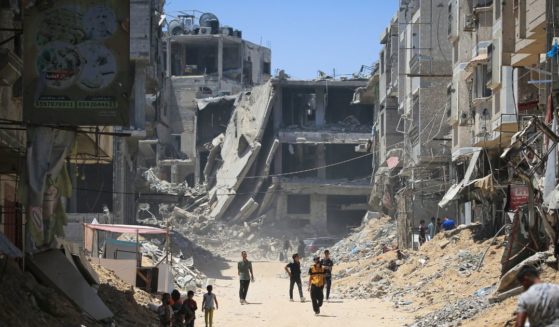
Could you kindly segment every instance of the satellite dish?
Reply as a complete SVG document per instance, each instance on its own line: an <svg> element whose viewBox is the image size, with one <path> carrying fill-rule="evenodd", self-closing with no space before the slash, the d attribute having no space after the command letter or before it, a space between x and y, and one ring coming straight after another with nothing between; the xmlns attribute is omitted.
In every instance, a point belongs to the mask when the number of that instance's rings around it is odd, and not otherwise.
<svg viewBox="0 0 559 327"><path fill-rule="evenodd" d="M217 17L217 16L212 13L205 13L200 16L199 23L200 27L212 27L212 26L211 22L213 21L217 22L218 27L219 25L219 21Z"/></svg>
<svg viewBox="0 0 559 327"><path fill-rule="evenodd" d="M171 35L180 35L184 33L184 27L182 23L180 21L176 20L172 20L169 24L168 26L168 30Z"/></svg>

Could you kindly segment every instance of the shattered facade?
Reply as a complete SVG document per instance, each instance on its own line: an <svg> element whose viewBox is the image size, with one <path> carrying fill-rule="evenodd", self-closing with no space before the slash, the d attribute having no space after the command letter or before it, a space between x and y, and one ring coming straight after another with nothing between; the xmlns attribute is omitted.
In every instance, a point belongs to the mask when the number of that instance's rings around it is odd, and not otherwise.
<svg viewBox="0 0 559 327"><path fill-rule="evenodd" d="M212 152L205 170L210 190L210 216L237 222L260 218L278 221L293 226L310 226L319 233L343 233L347 227L359 225L367 209L367 202L370 191L371 161L370 145L373 114L372 106L352 102L355 89L366 86L366 80L333 80L303 81L278 78L262 86L255 87L249 92L242 93L237 102L225 134L214 139L217 150Z"/></svg>
<svg viewBox="0 0 559 327"><path fill-rule="evenodd" d="M204 170L210 150L210 144L213 138L224 132L231 116L234 95L253 86L265 83L271 76L271 50L242 39L240 32L231 35L229 28L223 27L223 29L209 34L187 34L169 35L165 40L166 86L163 94L169 100L168 109L172 119L169 125L172 141L167 145L173 148L160 157L157 164L165 176L161 177L173 183L180 183L186 179L190 186L204 182ZM209 99L205 104L200 104L204 99Z"/></svg>

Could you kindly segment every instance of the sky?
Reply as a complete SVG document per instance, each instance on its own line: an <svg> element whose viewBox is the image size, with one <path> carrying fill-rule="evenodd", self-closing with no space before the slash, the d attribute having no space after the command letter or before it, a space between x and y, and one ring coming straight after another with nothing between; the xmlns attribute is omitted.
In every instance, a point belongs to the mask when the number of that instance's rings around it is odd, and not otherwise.
<svg viewBox="0 0 559 327"><path fill-rule="evenodd" d="M168 20L182 10L195 10L214 13L219 19L221 25L227 25L242 31L243 38L254 43L272 47L272 73L281 68L293 78L304 79L316 78L318 69L332 75L334 68L337 76L359 72L361 65L369 66L378 59L380 36L396 12L399 0L251 0L209 0L203 1L167 0L165 8Z"/></svg>

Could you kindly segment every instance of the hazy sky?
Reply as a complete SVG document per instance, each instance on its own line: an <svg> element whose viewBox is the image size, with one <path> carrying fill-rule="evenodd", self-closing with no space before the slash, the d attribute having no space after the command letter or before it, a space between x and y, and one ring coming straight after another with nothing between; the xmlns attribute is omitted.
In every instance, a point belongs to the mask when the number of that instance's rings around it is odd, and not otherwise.
<svg viewBox="0 0 559 327"><path fill-rule="evenodd" d="M205 12L211 12L217 15L221 23L243 31L243 38L258 44L271 45L273 73L277 68L283 69L294 78L315 78L319 69L331 75L334 68L337 74L350 74L358 71L362 65L370 65L378 59L380 34L397 10L398 0L271 0L267 1L257 0L211 0L201 1L167 0L166 10L168 15L177 15L180 10L199 10Z"/></svg>

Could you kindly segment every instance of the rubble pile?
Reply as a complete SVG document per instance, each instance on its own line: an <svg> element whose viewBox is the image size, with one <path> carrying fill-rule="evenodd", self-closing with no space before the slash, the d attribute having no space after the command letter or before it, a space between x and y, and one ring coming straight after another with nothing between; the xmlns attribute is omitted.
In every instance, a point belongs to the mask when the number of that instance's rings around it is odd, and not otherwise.
<svg viewBox="0 0 559 327"><path fill-rule="evenodd" d="M199 259L203 251L189 242L182 242L178 241L172 236L172 244L170 253L171 267L174 279L174 284L176 288L183 291L192 290L203 287L207 279L206 275L197 269L194 265L195 261L193 255L196 254ZM141 237L139 241L143 259L143 265L150 266L154 266L161 262L166 262L166 255L165 242L156 237L148 238ZM129 234L122 234L119 240L134 242L136 236Z"/></svg>
<svg viewBox="0 0 559 327"><path fill-rule="evenodd" d="M474 296L459 300L453 303L450 303L442 308L423 317L414 323L411 327L450 327L461 326L463 320L469 319L488 307L486 299Z"/></svg>
<svg viewBox="0 0 559 327"><path fill-rule="evenodd" d="M157 315L148 309L149 303L158 303L157 299L149 294L130 285L120 279L112 272L97 265L92 265L99 277L100 283L97 293L114 314L112 323L98 322L83 313L65 296L54 288L40 284L31 273L22 271L14 261L8 261L4 264L4 258L1 263L3 268L0 272L0 286L2 290L0 294L0 308L1 326L28 326L32 327L53 326L85 326L94 327L111 326L115 327L122 326L158 326Z"/></svg>
<svg viewBox="0 0 559 327"><path fill-rule="evenodd" d="M388 217L384 217L377 219L370 219L366 221L353 233L340 241L330 248L331 254L336 258L337 262L351 262L357 260L366 260L383 253L383 246L385 245L390 248L396 245L396 224L394 220Z"/></svg>
<svg viewBox="0 0 559 327"><path fill-rule="evenodd" d="M424 244L419 251L400 251L395 248L396 228L394 221L387 217L365 221L360 228L331 248L337 265L334 271L334 277L336 284L334 296L342 298L364 299L369 298L380 298L393 302L394 306L402 310L414 312L419 317L423 317L416 322L416 327L431 326L456 326L457 322L474 316L479 312L490 308L487 299L500 277L500 260L504 247L504 237L497 238L495 242L491 240L481 241L474 240L473 231L477 226L460 227L454 231L438 233L431 241ZM485 251L488 251L478 272L478 267Z"/></svg>
<svg viewBox="0 0 559 327"><path fill-rule="evenodd" d="M129 284L122 280L113 272L99 265L92 264L99 277L100 283L98 293L102 300L111 310L114 314L114 326L158 326L158 320L156 314L149 309L149 304L160 302L157 298L150 294Z"/></svg>

